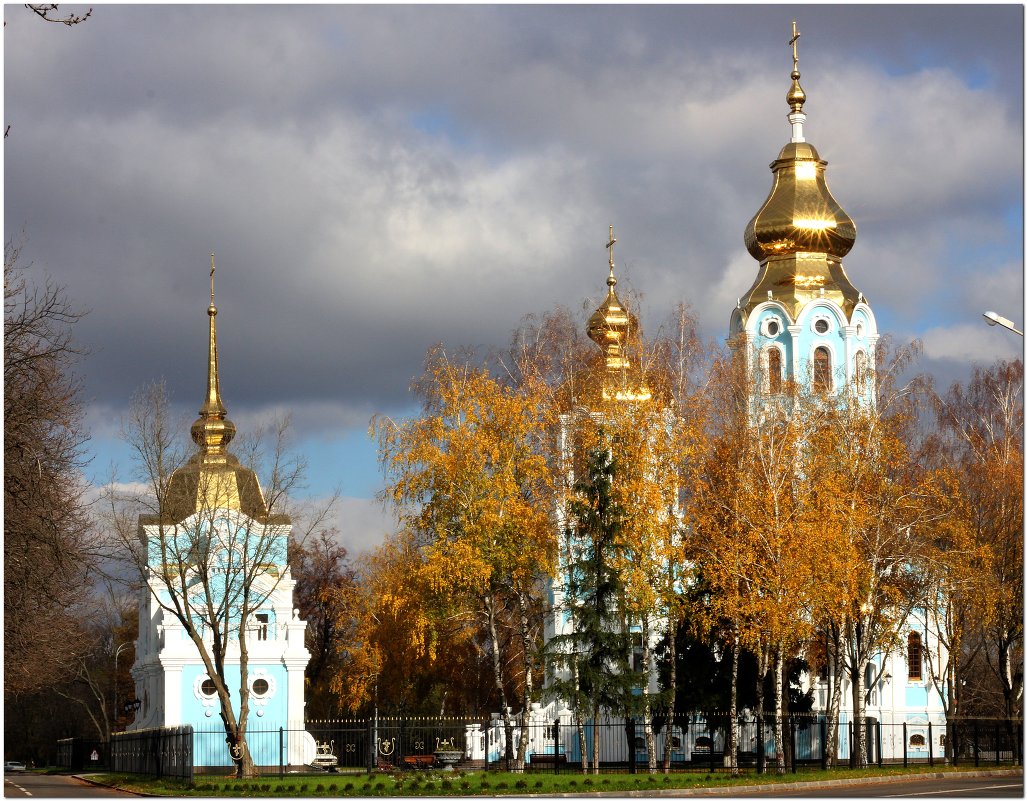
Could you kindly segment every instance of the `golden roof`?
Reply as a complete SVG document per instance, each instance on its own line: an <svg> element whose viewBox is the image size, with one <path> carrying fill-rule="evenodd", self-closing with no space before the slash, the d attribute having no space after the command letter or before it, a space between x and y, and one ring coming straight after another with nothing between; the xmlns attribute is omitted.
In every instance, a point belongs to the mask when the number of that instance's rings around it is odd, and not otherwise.
<svg viewBox="0 0 1027 801"><path fill-rule="evenodd" d="M604 301L590 317L587 326L587 334L604 351L606 366L603 393L604 399L631 400L645 400L652 395L645 386L634 386L631 377L631 364L625 349L628 343L639 335L639 324L636 316L626 309L617 296L615 290L617 281L614 272L613 246L616 242L611 224L609 230L610 238L606 246L609 251L609 274L607 279L608 293Z"/></svg>
<svg viewBox="0 0 1027 801"><path fill-rule="evenodd" d="M806 96L800 85L796 44L799 36L793 21L791 86L786 98L792 130L792 140L784 146L770 167L774 177L770 194L745 228L744 241L749 253L760 262L760 275L740 304L745 316L759 303L771 299L782 302L794 317L804 304L817 297L830 297L849 312L861 296L847 278L841 260L855 244L856 225L832 196L826 182L826 165L813 145L805 141L802 132Z"/></svg>
<svg viewBox="0 0 1027 801"><path fill-rule="evenodd" d="M236 432L236 427L228 417L220 395L216 327L217 308L214 303L214 254L211 254L211 301L207 311L209 318L208 370L206 398L189 433L200 448L186 463L172 474L161 515L140 517L140 524L152 524L161 520L166 523L178 523L199 511L235 510L264 523L268 518L267 508L255 472L242 465L236 457L226 451ZM287 522L287 517L275 517L276 522Z"/></svg>

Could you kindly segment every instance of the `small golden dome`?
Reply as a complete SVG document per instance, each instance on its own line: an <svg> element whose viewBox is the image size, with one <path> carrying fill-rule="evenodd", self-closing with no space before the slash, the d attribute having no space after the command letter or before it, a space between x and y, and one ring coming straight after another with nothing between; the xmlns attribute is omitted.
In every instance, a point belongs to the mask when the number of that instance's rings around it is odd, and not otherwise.
<svg viewBox="0 0 1027 801"><path fill-rule="evenodd" d="M800 112L806 99L806 95L799 82L800 73L796 70L791 73L792 81L792 85L786 97L788 103L793 112Z"/></svg>
<svg viewBox="0 0 1027 801"><path fill-rule="evenodd" d="M637 384L631 374L631 365L625 349L628 343L639 335L639 324L636 316L626 309L617 296L615 290L617 280L614 273L613 246L616 242L611 224L609 241L606 246L609 250L609 274L607 279L608 293L606 299L590 317L586 328L587 334L604 352L606 366L603 389L603 399L622 401L643 401L651 398L651 392L642 384Z"/></svg>
<svg viewBox="0 0 1027 801"><path fill-rule="evenodd" d="M638 333L638 319L624 307L617 296L615 290L617 280L614 274L613 246L617 241L613 235L613 226L610 225L610 239L606 246L610 252L609 257L609 274L607 279L608 293L606 298L590 318L587 325L587 335L603 349L606 356L608 370L627 368L628 361L624 353L624 347L629 339Z"/></svg>

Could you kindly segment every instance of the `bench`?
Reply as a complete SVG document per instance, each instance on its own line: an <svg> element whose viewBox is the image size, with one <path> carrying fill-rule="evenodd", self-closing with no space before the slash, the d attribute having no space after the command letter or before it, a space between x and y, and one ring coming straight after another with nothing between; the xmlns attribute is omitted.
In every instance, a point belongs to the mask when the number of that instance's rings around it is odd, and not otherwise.
<svg viewBox="0 0 1027 801"><path fill-rule="evenodd" d="M531 755L530 764L553 764L557 763L562 764L566 764L566 754L562 753L558 754L544 753L535 753Z"/></svg>
<svg viewBox="0 0 1027 801"><path fill-rule="evenodd" d="M412 755L403 757L403 762L406 767L414 769L424 769L433 767L436 757L432 754L423 754L421 755Z"/></svg>

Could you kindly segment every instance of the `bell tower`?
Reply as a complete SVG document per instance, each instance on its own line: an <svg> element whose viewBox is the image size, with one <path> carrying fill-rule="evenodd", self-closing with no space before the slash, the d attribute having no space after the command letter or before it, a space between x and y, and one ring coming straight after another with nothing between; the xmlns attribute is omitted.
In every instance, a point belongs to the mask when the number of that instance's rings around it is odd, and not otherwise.
<svg viewBox="0 0 1027 801"><path fill-rule="evenodd" d="M730 335L745 351L756 394L776 395L790 382L817 392L841 393L848 386L866 403L876 403L872 377L878 333L874 315L863 294L852 285L841 260L855 244L856 225L827 189L826 163L804 135L806 95L800 84L797 44L800 34L794 21L791 40L793 68L786 98L791 136L770 166L774 179L769 195L745 228L744 239L747 250L759 264L757 276L749 290L739 298L730 320Z"/></svg>

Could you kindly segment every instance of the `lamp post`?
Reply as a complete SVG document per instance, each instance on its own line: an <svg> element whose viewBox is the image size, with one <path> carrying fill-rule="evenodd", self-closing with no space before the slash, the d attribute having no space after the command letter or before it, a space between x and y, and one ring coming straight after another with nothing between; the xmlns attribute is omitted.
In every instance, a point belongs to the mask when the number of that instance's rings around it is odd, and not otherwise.
<svg viewBox="0 0 1027 801"><path fill-rule="evenodd" d="M992 311L983 312L983 316L986 320L989 326L999 325L1023 337L1024 332L1016 328L1012 321Z"/></svg>
<svg viewBox="0 0 1027 801"><path fill-rule="evenodd" d="M113 718L113 727L116 727L118 715L118 658L122 650L134 644L131 642L126 642L119 645L116 649L114 655L114 681L113 679L114 689Z"/></svg>

